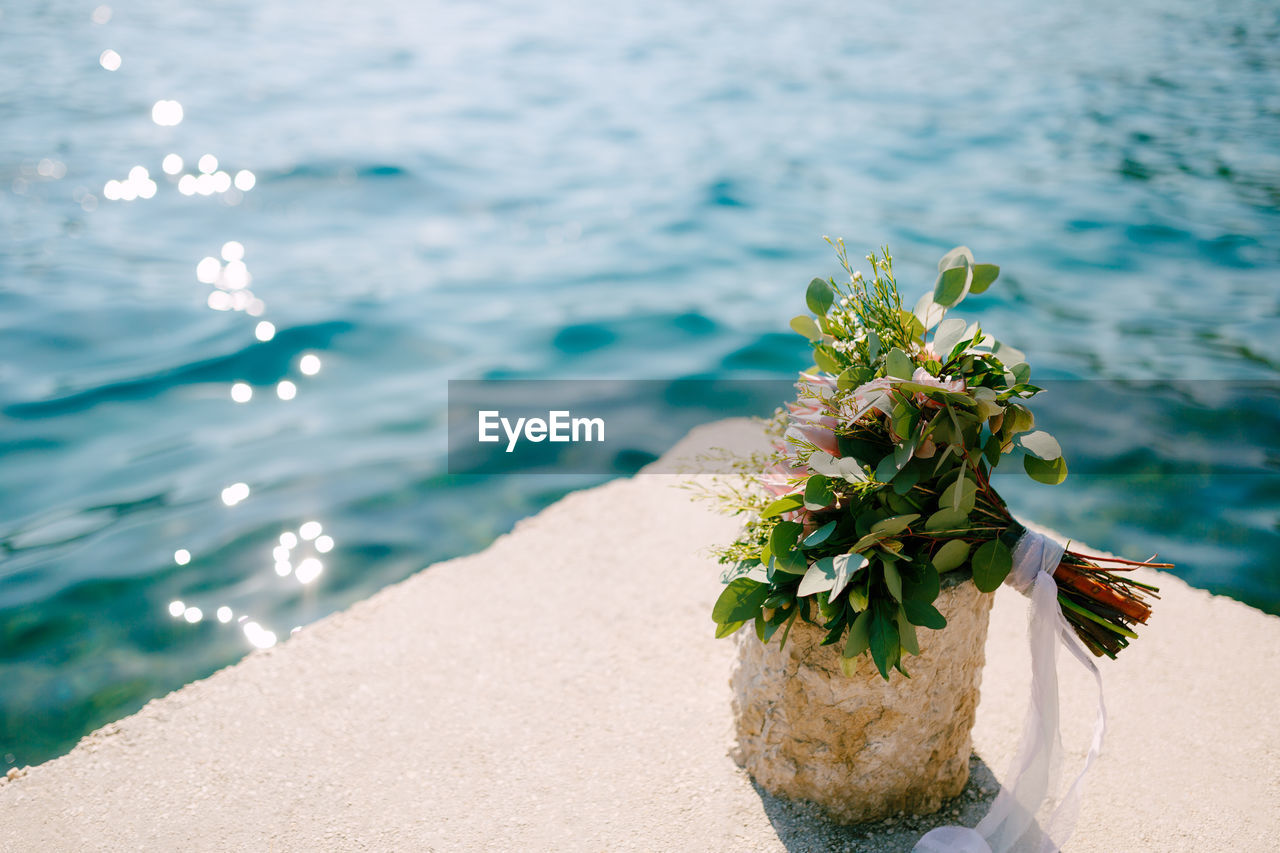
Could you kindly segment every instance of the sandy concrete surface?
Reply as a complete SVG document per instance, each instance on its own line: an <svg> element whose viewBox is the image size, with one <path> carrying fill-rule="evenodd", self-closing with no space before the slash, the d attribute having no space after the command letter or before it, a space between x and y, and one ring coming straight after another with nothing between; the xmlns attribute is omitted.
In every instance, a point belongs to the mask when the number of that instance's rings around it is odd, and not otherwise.
<svg viewBox="0 0 1280 853"><path fill-rule="evenodd" d="M1005 588L994 605L969 788L934 819L906 818L852 828L833 827L798 806L762 795L729 758L731 642L713 640L709 609L720 588L705 548L733 536L737 523L673 489L673 475L643 475L568 496L476 555L439 564L228 668L86 738L73 752L0 785L0 849L17 851L104 850L663 850L907 850L922 831L940 820L977 821L1016 744L1026 698L1025 604ZM1088 786L1071 852L1269 850L1280 829L1280 620L1160 575L1164 597L1142 639L1105 669L1111 727L1105 751ZM1072 673L1063 657L1067 753L1082 758L1093 713L1091 683ZM686 452L711 435L704 427L676 450Z"/></svg>

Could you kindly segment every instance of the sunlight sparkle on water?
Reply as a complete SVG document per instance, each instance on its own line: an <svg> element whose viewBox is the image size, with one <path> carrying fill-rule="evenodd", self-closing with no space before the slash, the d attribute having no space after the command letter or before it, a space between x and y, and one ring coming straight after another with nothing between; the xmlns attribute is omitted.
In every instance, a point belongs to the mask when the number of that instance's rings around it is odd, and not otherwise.
<svg viewBox="0 0 1280 853"><path fill-rule="evenodd" d="M159 126L175 126L181 123L183 119L183 108L177 100L158 100L152 107L152 120Z"/></svg>
<svg viewBox="0 0 1280 853"><path fill-rule="evenodd" d="M286 548L291 549L297 546L298 542L296 535L292 532L286 531L280 535L279 540L280 544Z"/></svg>
<svg viewBox="0 0 1280 853"><path fill-rule="evenodd" d="M239 260L232 260L223 269L218 285L230 290L240 290L251 284L252 278L245 263Z"/></svg>
<svg viewBox="0 0 1280 853"><path fill-rule="evenodd" d="M295 574L299 582L305 585L310 583L320 576L323 571L323 564L317 559L313 557L308 557L301 561L295 570Z"/></svg>
<svg viewBox="0 0 1280 853"><path fill-rule="evenodd" d="M203 613L201 609L197 607L191 606L185 609L183 613L183 617L187 622L192 624L200 622L203 617Z"/></svg>
<svg viewBox="0 0 1280 853"><path fill-rule="evenodd" d="M253 388L246 383L240 382L232 384L231 393L232 400L238 403L244 403L250 401L253 395Z"/></svg>
<svg viewBox="0 0 1280 853"><path fill-rule="evenodd" d="M196 189L197 179L192 174L186 174L181 177L178 183L179 192L185 195L190 196L196 194Z"/></svg>
<svg viewBox="0 0 1280 853"><path fill-rule="evenodd" d="M173 557L176 564L182 566L189 564L191 560L191 553L186 549L177 549L174 553Z"/></svg>
<svg viewBox="0 0 1280 853"><path fill-rule="evenodd" d="M276 331L274 324L269 321L260 321L255 328L255 336L259 341L266 342L274 338Z"/></svg>
<svg viewBox="0 0 1280 853"><path fill-rule="evenodd" d="M312 376L318 374L321 368L321 361L319 357L309 353L302 356L299 364L299 368L304 375Z"/></svg>
<svg viewBox="0 0 1280 853"><path fill-rule="evenodd" d="M216 617L220 623L229 623L233 616L233 613L230 607L224 605L219 607L216 612Z"/></svg>
<svg viewBox="0 0 1280 853"><path fill-rule="evenodd" d="M162 170L168 175L175 175L182 171L184 163L182 157L175 153L170 153L163 158L162 165Z"/></svg>
<svg viewBox="0 0 1280 853"><path fill-rule="evenodd" d="M243 630L246 637L253 646L262 649L269 648L275 645L277 641L276 635L272 632L263 628L256 621L251 621L243 624Z"/></svg>
<svg viewBox="0 0 1280 853"><path fill-rule="evenodd" d="M291 380L282 380L277 384L276 392L279 399L287 401L295 398L297 393L297 386Z"/></svg>
<svg viewBox="0 0 1280 853"><path fill-rule="evenodd" d="M307 541L313 540L322 533L323 529L321 524L316 521L309 521L302 524L299 529L299 535L302 540Z"/></svg>
<svg viewBox="0 0 1280 853"><path fill-rule="evenodd" d="M116 71L121 67L122 61L121 56L115 50L107 49L102 52L99 61L101 66L108 71Z"/></svg>
<svg viewBox="0 0 1280 853"><path fill-rule="evenodd" d="M318 553L327 553L333 549L334 545L334 540L329 535L319 535L315 541L315 548Z"/></svg>
<svg viewBox="0 0 1280 853"><path fill-rule="evenodd" d="M221 498L224 504L230 507L235 505L246 499L250 493L250 488L246 483L238 482L223 489L221 493Z"/></svg>
<svg viewBox="0 0 1280 853"><path fill-rule="evenodd" d="M179 617L185 612L185 604L180 600L173 600L168 606L168 611L171 616L175 618Z"/></svg>
<svg viewBox="0 0 1280 853"><path fill-rule="evenodd" d="M109 5L103 4L96 7L91 14L91 18L94 24L100 25L104 25L109 22L112 16L112 10Z"/></svg>
<svg viewBox="0 0 1280 853"><path fill-rule="evenodd" d="M234 177L234 184L236 188L242 191L249 191L256 185L256 178L254 173L248 170L239 170Z"/></svg>
<svg viewBox="0 0 1280 853"><path fill-rule="evenodd" d="M218 160L213 154L205 154L200 157L197 163L198 170L205 174L212 174L218 169Z"/></svg>
<svg viewBox="0 0 1280 853"><path fill-rule="evenodd" d="M221 272L221 264L215 257L207 256L198 263L196 270L197 279L202 283L209 284L214 284L218 279Z"/></svg>
<svg viewBox="0 0 1280 853"><path fill-rule="evenodd" d="M221 249L221 256L226 262L239 261L243 259L245 252L243 244L237 241L229 241L224 243Z"/></svg>

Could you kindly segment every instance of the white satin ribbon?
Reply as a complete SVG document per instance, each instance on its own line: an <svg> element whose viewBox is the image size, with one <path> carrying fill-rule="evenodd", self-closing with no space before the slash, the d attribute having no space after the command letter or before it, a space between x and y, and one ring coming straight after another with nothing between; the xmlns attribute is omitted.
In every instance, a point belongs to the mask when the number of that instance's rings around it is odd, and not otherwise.
<svg viewBox="0 0 1280 853"><path fill-rule="evenodd" d="M1057 599L1057 586L1052 576L1064 553L1064 547L1047 536L1028 530L1017 540L1013 555L1013 568L1005 582L1029 598L1029 636L1032 666L1031 694L1020 746L990 811L974 828L943 826L930 831L914 846L912 853L1055 853L1067 842L1074 827L1083 781L1101 750L1106 724L1101 674L1063 614ZM1054 808L1062 755L1059 725L1059 701L1056 656L1058 642L1067 648L1094 677L1098 686L1097 716L1090 749L1083 768Z"/></svg>

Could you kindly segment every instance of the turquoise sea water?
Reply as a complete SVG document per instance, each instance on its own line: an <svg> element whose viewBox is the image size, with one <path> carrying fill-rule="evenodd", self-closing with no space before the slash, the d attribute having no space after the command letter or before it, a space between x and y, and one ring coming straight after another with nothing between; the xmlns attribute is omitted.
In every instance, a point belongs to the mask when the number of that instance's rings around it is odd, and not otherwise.
<svg viewBox="0 0 1280 853"><path fill-rule="evenodd" d="M889 244L910 297L931 284L936 257L958 242L1005 269L1000 283L964 310L1028 355L1042 377L1203 381L1146 385L1134 427L1099 429L1112 403L1064 414L1058 433L1081 474L1058 488L1010 485L1005 494L1028 516L1133 558L1160 551L1188 581L1279 613L1280 396L1280 20L1274 3L989 3L978 13L931 1L863 9L832 3L223 3L182 10L152 2L15 4L0 15L0 698L0 769L55 757L83 734L434 561L478 549L521 517L596 476L465 479L444 472L444 399L450 377L786 377L805 364L803 343L785 330L809 278L837 270L822 235L842 236L853 246ZM1216 441L1214 475L1183 460L1190 433ZM272 553L311 520L329 537ZM158 126L152 105L179 101L182 123ZM219 258L229 241L243 245L242 268ZM657 427L644 457L675 436ZM170 153L184 162L172 177L161 166ZM99 59L108 48L122 59L112 72Z"/></svg>

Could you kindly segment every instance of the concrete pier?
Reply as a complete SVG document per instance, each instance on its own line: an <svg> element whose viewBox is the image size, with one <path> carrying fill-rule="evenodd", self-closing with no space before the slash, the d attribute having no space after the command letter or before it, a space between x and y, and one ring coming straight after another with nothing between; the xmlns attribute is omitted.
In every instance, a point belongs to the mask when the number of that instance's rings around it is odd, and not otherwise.
<svg viewBox="0 0 1280 853"><path fill-rule="evenodd" d="M709 612L721 586L706 549L733 536L738 523L675 488L678 476L650 473L567 496L476 555L442 563L300 632L286 642L172 694L84 739L71 753L0 783L0 849L17 851L154 850L465 850L906 851L925 829L942 822L976 823L1016 746L1027 697L1026 606L1007 587L995 595L969 788L933 818L905 818L846 828L824 822L804 807L767 797L731 760L730 672L734 643L715 640ZM1117 662L1102 661L1111 726L1101 760L1090 778L1070 851L1266 850L1280 834L1280 620L1160 574L1162 595L1151 624ZM1070 761L1082 761L1093 719L1093 683L1063 656L1064 739ZM703 427L672 453L688 453L711 434Z"/></svg>

